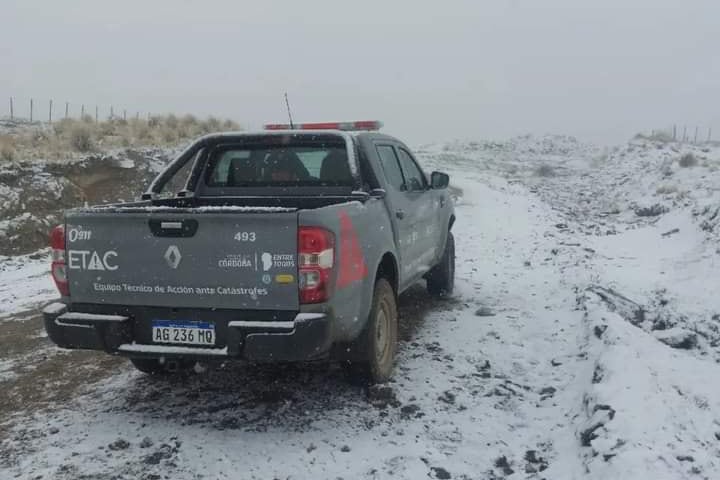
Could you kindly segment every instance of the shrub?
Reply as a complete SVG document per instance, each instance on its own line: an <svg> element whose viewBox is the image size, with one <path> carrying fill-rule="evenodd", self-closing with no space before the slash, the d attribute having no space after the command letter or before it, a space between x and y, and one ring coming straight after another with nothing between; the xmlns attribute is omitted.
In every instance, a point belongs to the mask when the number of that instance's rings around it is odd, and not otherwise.
<svg viewBox="0 0 720 480"><path fill-rule="evenodd" d="M177 140L177 136L174 130L170 128L163 128L160 133L161 138L164 142L168 143L172 143L176 141Z"/></svg>
<svg viewBox="0 0 720 480"><path fill-rule="evenodd" d="M76 121L68 118L63 118L53 124L53 128L56 135L61 136L69 131Z"/></svg>
<svg viewBox="0 0 720 480"><path fill-rule="evenodd" d="M668 208L660 204L654 204L650 206L638 207L634 209L635 214L640 217L653 217L661 215L666 213L669 211Z"/></svg>
<svg viewBox="0 0 720 480"><path fill-rule="evenodd" d="M555 176L555 172L554 168L549 165L545 164L543 164L535 170L535 174L536 176L545 177L553 177Z"/></svg>
<svg viewBox="0 0 720 480"><path fill-rule="evenodd" d="M210 116L206 121L205 124L205 128L209 133L220 131L221 129L221 124L220 120L215 117Z"/></svg>
<svg viewBox="0 0 720 480"><path fill-rule="evenodd" d="M679 166L684 168L697 166L698 162L697 158L691 153L687 153L680 158L679 162Z"/></svg>
<svg viewBox="0 0 720 480"><path fill-rule="evenodd" d="M117 117L110 120L95 123L94 117L85 114L82 120L74 119L59 119L51 125L39 124L23 129L12 135L0 135L0 161L5 162L10 160L44 158L66 158L69 152L88 152L100 149L134 146L159 145L174 145L210 132L225 130L240 130L239 126L232 120L216 117L209 117L206 121L189 114L180 116L171 114L166 116L153 116L148 120L131 117L125 121Z"/></svg>
<svg viewBox="0 0 720 480"><path fill-rule="evenodd" d="M191 135L188 128L184 125L180 125L176 130L177 137L180 139L185 139L190 137Z"/></svg>
<svg viewBox="0 0 720 480"><path fill-rule="evenodd" d="M175 129L177 128L179 123L178 118L173 114L169 114L165 119L165 125L171 129Z"/></svg>
<svg viewBox="0 0 720 480"><path fill-rule="evenodd" d="M182 125L186 126L186 127L198 125L198 121L196 117L192 114L188 114L182 117L181 121Z"/></svg>
<svg viewBox="0 0 720 480"><path fill-rule="evenodd" d="M115 134L115 126L113 122L112 121L108 121L106 122L102 122L100 125L100 134L103 136L110 136Z"/></svg>
<svg viewBox="0 0 720 480"><path fill-rule="evenodd" d="M8 162L12 162L15 158L16 152L12 141L10 140L6 141L0 138L0 160Z"/></svg>
<svg viewBox="0 0 720 480"><path fill-rule="evenodd" d="M32 133L32 139L33 143L37 145L41 144L50 140L51 136L49 132L43 129L44 130L37 130Z"/></svg>
<svg viewBox="0 0 720 480"><path fill-rule="evenodd" d="M134 126L134 134L137 139L142 141L151 138L151 131L148 125L143 123L138 125Z"/></svg>
<svg viewBox="0 0 720 480"><path fill-rule="evenodd" d="M92 148L92 137L90 129L85 126L78 125L72 129L70 136L70 143L73 148L80 152L89 152Z"/></svg>
<svg viewBox="0 0 720 480"><path fill-rule="evenodd" d="M648 138L653 141L664 143L668 143L673 141L672 134L668 132L660 130L661 131L656 131L651 135Z"/></svg>
<svg viewBox="0 0 720 480"><path fill-rule="evenodd" d="M240 128L238 124L232 120L228 119L226 119L223 123L223 129L229 131L236 131L240 130Z"/></svg>

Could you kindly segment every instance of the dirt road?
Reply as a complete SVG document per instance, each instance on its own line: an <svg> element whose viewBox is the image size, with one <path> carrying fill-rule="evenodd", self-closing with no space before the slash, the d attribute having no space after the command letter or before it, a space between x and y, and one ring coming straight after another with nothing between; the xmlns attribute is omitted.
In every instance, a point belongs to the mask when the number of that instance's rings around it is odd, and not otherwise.
<svg viewBox="0 0 720 480"><path fill-rule="evenodd" d="M389 475L400 478L480 478L484 475L506 476L515 471L538 472L554 467L565 473L582 467L576 448L569 451L565 446L577 444L570 406L581 406L574 384L586 369L577 342L584 332L573 289L563 281L555 264L543 260L546 253L538 247L553 221L550 209L503 182L491 186L466 178L455 231L458 248L458 292L451 301L430 301L420 285L401 297L402 341L394 383L368 391L348 384L338 368L319 365L263 368L229 365L175 378L148 378L130 369L124 361L95 354L56 351L41 335L37 316L4 321L0 327L14 345L11 358L28 358L28 365L9 368L10 378L2 382L9 400L2 410L6 438L2 460L5 470L24 477L78 478L135 477L215 478L242 471L242 478L382 478Z"/></svg>

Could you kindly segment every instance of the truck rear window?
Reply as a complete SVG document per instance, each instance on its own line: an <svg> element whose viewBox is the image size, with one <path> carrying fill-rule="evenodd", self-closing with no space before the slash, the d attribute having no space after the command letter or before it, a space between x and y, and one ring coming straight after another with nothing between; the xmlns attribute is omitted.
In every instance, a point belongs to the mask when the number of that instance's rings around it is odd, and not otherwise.
<svg viewBox="0 0 720 480"><path fill-rule="evenodd" d="M226 145L218 146L210 152L205 177L205 184L209 187L295 186L351 186L353 182L346 147L343 142L335 142L312 145L303 142L296 144L262 145Z"/></svg>

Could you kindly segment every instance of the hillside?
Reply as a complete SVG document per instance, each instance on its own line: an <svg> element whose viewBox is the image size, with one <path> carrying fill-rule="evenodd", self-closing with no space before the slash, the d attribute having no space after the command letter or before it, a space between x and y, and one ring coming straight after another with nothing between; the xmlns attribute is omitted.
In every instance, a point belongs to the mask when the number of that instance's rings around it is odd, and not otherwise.
<svg viewBox="0 0 720 480"><path fill-rule="evenodd" d="M13 255L29 253L46 246L48 229L59 222L62 210L86 204L94 204L137 199L162 167L193 139L204 134L222 130L240 130L234 121L212 118L201 120L191 115L180 117L168 115L127 121L117 118L97 123L90 116L81 121L68 119L51 124L35 122L0 120L0 197L4 200L0 205L0 255Z"/></svg>

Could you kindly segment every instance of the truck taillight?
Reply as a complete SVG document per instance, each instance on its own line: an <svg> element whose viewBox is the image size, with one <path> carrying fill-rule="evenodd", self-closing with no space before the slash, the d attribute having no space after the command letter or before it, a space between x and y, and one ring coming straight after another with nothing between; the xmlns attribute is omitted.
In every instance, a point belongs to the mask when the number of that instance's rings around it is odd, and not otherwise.
<svg viewBox="0 0 720 480"><path fill-rule="evenodd" d="M65 229L63 225L58 225L51 231L50 238L50 244L52 252L51 274L60 294L64 296L69 296L69 291L66 267Z"/></svg>
<svg viewBox="0 0 720 480"><path fill-rule="evenodd" d="M332 275L335 253L335 239L333 233L323 228L315 227L300 227L298 233L299 283L300 304L321 303L328 300L332 293Z"/></svg>

